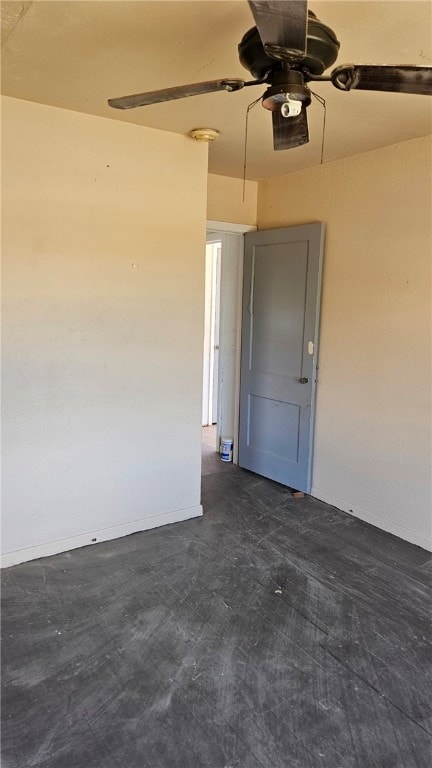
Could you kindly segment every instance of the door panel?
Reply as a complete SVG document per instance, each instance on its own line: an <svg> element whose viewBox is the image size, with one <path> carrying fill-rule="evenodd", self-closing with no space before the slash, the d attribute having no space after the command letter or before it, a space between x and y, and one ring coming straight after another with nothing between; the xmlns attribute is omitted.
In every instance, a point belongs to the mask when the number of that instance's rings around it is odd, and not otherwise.
<svg viewBox="0 0 432 768"><path fill-rule="evenodd" d="M260 246L255 249L254 258L254 277L253 308L254 320L252 328L250 368L256 371L264 371L268 373L285 375L287 368L299 371L302 363L303 312L305 296L306 280L307 248L305 243L296 244L291 247L289 261L279 245ZM286 322L287 307L290 307L290 324ZM272 344L268 343L269 334L271 334Z"/></svg>
<svg viewBox="0 0 432 768"><path fill-rule="evenodd" d="M249 395L249 426L248 443L252 448L272 454L277 457L297 462L298 458L298 436L300 414L298 406L292 404L254 395Z"/></svg>
<svg viewBox="0 0 432 768"><path fill-rule="evenodd" d="M304 226L246 234L245 250L240 414L239 465L245 468L299 490L310 492L311 478L320 289L324 225L319 223Z"/></svg>

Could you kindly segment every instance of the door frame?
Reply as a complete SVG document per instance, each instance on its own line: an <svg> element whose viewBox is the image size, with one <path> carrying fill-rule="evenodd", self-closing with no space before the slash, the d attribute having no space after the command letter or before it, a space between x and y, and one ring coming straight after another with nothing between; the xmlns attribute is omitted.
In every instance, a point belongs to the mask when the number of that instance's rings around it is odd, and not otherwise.
<svg viewBox="0 0 432 768"><path fill-rule="evenodd" d="M207 234L206 242L212 242L211 236L214 235L214 241L221 241L222 256L221 262L220 305L220 318L223 323L224 312L226 308L224 304L224 261L231 258L237 261L236 267L237 289L236 295L233 299L236 305L230 309L236 313L235 326L235 354L233 375L234 379L234 401L231 402L232 393L227 393L223 386L224 373L224 359L223 339L220 338L218 381L217 426L217 445L222 437L228 437L232 435L221 435L223 415L231 410L233 414L232 425L234 443L233 456L233 463L238 465L238 454L240 390L241 347L242 315L243 266L244 258L244 233L257 231L257 226L251 225L207 220L206 227ZM229 396L230 403L226 402ZM240 237L241 237L241 244L239 249Z"/></svg>

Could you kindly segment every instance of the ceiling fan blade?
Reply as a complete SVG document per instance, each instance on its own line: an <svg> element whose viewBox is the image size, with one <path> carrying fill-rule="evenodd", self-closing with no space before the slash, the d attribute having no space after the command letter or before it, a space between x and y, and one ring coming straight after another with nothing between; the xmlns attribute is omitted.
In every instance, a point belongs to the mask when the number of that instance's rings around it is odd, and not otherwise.
<svg viewBox="0 0 432 768"><path fill-rule="evenodd" d="M432 67L419 66L342 65L334 69L331 74L331 79L334 85L341 90L348 91L353 89L407 93L425 95L432 95Z"/></svg>
<svg viewBox="0 0 432 768"><path fill-rule="evenodd" d="M155 104L159 103L207 93L225 90L229 92L239 90L244 87L246 81L238 79L224 79L191 84L158 90L149 92L110 99L108 101L108 106L118 109L128 109Z"/></svg>
<svg viewBox="0 0 432 768"><path fill-rule="evenodd" d="M297 117L290 117L286 118L282 116L280 109L272 111L273 137L274 150L281 150L293 148L303 145L309 141L308 124L306 110L304 106L301 112Z"/></svg>
<svg viewBox="0 0 432 768"><path fill-rule="evenodd" d="M258 31L267 54L273 58L293 59L300 58L304 55L306 47L307 17L307 0L272 0L268 1L254 0L248 0Z"/></svg>

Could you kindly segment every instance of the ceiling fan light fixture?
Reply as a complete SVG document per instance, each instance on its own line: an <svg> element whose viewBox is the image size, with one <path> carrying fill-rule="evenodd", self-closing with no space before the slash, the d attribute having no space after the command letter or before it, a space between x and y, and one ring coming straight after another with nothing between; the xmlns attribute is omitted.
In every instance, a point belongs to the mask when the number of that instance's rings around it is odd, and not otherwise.
<svg viewBox="0 0 432 768"><path fill-rule="evenodd" d="M290 98L288 93L286 102L282 103L281 108L281 113L284 118L296 117L299 116L302 110L302 101Z"/></svg>
<svg viewBox="0 0 432 768"><path fill-rule="evenodd" d="M215 141L219 136L219 131L209 128L197 128L199 129L194 129L190 132L190 136L198 141L211 142Z"/></svg>

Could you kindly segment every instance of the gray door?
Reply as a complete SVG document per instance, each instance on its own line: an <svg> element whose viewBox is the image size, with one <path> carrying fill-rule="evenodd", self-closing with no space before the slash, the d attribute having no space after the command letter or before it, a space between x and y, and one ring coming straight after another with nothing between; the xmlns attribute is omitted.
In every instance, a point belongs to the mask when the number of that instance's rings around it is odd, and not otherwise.
<svg viewBox="0 0 432 768"><path fill-rule="evenodd" d="M245 248L240 405L239 466L309 494L311 489L314 413L317 364L319 313L324 225L317 223L303 226L257 232L245 235Z"/></svg>

